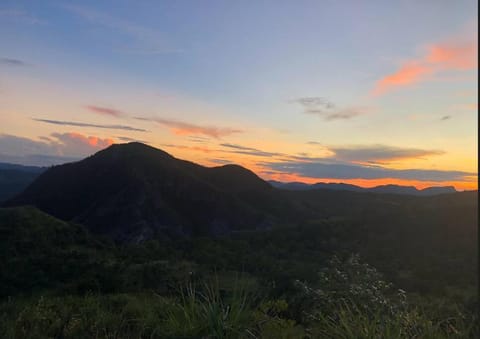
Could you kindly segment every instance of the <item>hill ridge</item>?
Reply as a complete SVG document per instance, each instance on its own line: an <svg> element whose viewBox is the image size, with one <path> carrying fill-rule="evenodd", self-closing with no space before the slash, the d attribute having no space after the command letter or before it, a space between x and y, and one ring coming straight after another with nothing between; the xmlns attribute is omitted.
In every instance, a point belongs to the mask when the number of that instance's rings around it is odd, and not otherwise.
<svg viewBox="0 0 480 339"><path fill-rule="evenodd" d="M157 233L163 233L168 236L199 234L224 234L236 229L254 228L263 223L268 218L240 196L249 190L258 191L271 189L270 185L250 171L240 166L224 166L209 168L185 160L177 159L165 151L137 142L124 144L115 144L80 161L51 167L37 178L23 193L7 202L7 206L30 204L63 220L82 223L95 233L105 233L120 241L140 241Z"/></svg>

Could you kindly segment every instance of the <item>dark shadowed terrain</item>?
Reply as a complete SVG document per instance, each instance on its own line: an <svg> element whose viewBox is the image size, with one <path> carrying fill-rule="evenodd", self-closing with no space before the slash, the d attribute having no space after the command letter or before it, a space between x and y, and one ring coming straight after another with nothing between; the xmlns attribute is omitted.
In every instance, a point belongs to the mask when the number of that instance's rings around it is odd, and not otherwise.
<svg viewBox="0 0 480 339"><path fill-rule="evenodd" d="M22 337L22 333L36 333L45 337L81 337L85 333L108 338L120 329L126 338L201 338L216 333L213 337L235 337L290 338L351 337L344 333L366 333L364 337L477 337L478 229L478 192L451 192L444 194L402 194L333 188L297 189L275 188L245 168L233 165L209 168L175 158L160 150L138 143L112 146L78 162L52 167L41 174L21 193L7 201L0 210L0 315L0 334L4 337Z"/></svg>

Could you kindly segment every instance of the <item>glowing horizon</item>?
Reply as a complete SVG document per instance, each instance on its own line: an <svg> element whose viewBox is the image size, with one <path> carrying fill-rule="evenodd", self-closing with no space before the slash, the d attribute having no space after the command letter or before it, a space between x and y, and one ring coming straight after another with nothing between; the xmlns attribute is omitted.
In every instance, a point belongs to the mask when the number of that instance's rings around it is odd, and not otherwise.
<svg viewBox="0 0 480 339"><path fill-rule="evenodd" d="M478 42L477 2L466 0L450 4L408 2L396 4L313 2L278 4L274 1L251 5L210 2L155 3L77 2L66 4L47 1L37 4L16 1L0 4L0 39L3 48L0 54L0 161L46 165L85 157L113 143L140 141L165 150L177 157L208 166L230 163L242 165L266 180L313 182L343 182L365 187L394 184L418 187L453 186L458 190L478 189L477 157L478 125ZM391 25L372 20L379 17Z"/></svg>

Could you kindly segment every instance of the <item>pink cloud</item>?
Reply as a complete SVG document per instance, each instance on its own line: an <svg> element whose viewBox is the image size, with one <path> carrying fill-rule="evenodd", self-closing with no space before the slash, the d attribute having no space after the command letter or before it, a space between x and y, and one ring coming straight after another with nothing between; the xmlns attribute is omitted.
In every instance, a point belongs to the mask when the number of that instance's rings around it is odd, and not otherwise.
<svg viewBox="0 0 480 339"><path fill-rule="evenodd" d="M445 71L466 71L478 68L477 53L478 55L478 44L476 39L470 40L458 39L440 43L432 44L426 47L426 52L422 57L404 62L397 71L378 80L372 92L373 96L381 95L396 88L405 87L424 81L429 80L431 75Z"/></svg>
<svg viewBox="0 0 480 339"><path fill-rule="evenodd" d="M140 120L154 121L158 123L171 129L172 132L177 135L202 135L218 139L229 135L243 132L243 130L227 127L220 127L208 125L198 125L191 123L168 119L158 118L136 118Z"/></svg>
<svg viewBox="0 0 480 339"><path fill-rule="evenodd" d="M74 132L67 133L54 133L50 135L56 139L54 142L57 146L62 154L75 155L81 156L88 155L105 148L109 146L114 143L114 140L110 138L102 138L95 136L87 136L80 133Z"/></svg>
<svg viewBox="0 0 480 339"><path fill-rule="evenodd" d="M53 133L48 136L39 136L38 139L31 139L27 137L3 134L0 133L0 155L4 161L11 161L23 164L31 165L46 166L77 160L94 153L111 145L115 141L110 138L102 138L95 136L90 136L75 132L67 133Z"/></svg>
<svg viewBox="0 0 480 339"><path fill-rule="evenodd" d="M466 70L475 69L478 67L477 56L478 47L476 42L467 43L444 44L432 45L428 47L428 54L425 59L426 62L432 65L438 65L440 68L452 70Z"/></svg>
<svg viewBox="0 0 480 339"><path fill-rule="evenodd" d="M424 77L434 72L429 66L416 61L410 61L402 66L399 70L392 74L386 76L378 81L373 91L373 95L380 95L388 91L393 88L401 86L407 86L418 82L424 79Z"/></svg>

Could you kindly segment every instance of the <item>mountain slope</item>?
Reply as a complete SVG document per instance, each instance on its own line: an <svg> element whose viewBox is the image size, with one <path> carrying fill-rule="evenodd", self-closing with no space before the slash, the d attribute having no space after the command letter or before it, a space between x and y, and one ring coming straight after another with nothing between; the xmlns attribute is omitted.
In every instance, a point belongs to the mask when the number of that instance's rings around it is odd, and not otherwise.
<svg viewBox="0 0 480 339"><path fill-rule="evenodd" d="M169 236L200 234L223 234L233 230L260 227L268 217L240 198L238 194L247 191L272 189L269 185L251 172L239 166L225 166L214 168L207 168L190 162L177 159L167 153L140 143L115 144L81 161L53 167L46 171L21 194L7 203L10 205L20 205L31 204L52 215L64 220L82 223L95 233L105 234L119 241L141 241L157 234Z"/></svg>

